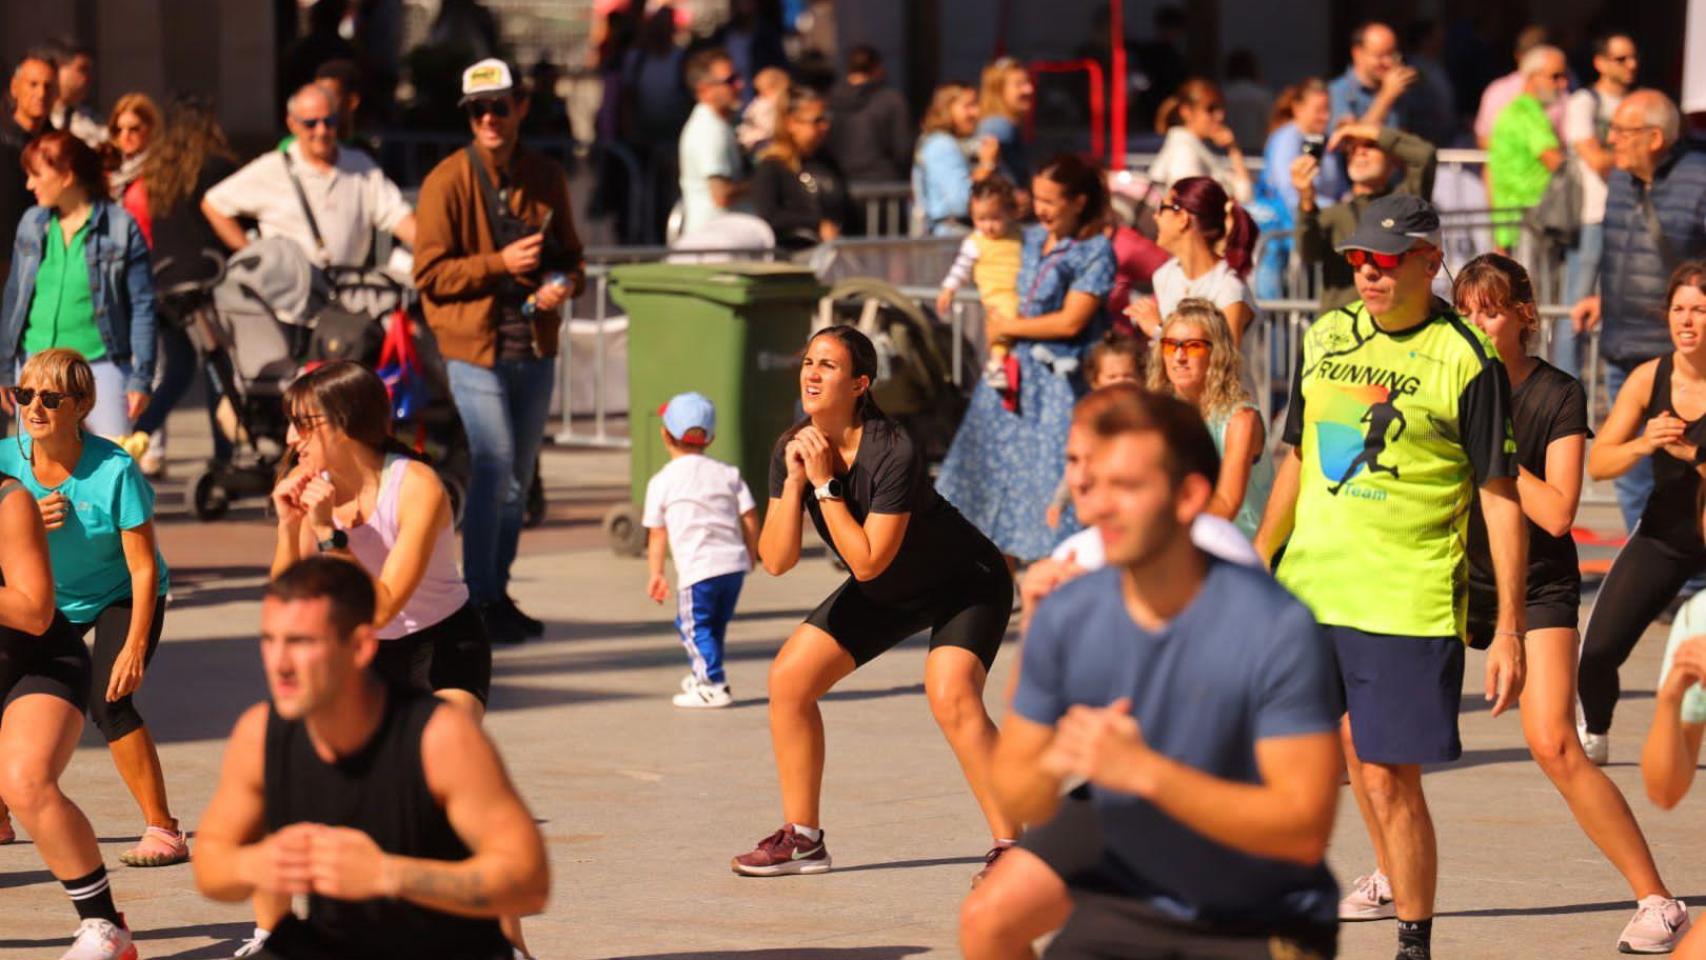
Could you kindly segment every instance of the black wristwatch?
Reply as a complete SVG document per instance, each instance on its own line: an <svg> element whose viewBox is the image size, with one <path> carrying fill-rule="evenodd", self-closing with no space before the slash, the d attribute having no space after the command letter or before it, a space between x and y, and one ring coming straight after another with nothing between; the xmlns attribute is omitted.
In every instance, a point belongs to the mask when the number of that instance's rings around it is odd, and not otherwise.
<svg viewBox="0 0 1706 960"><path fill-rule="evenodd" d="M331 534L328 538L317 541L317 550L322 553L338 550L346 550L348 545L348 536L345 530L334 528Z"/></svg>
<svg viewBox="0 0 1706 960"><path fill-rule="evenodd" d="M813 492L818 501L832 500L843 500L843 486L838 478L832 477L820 486L815 486Z"/></svg>

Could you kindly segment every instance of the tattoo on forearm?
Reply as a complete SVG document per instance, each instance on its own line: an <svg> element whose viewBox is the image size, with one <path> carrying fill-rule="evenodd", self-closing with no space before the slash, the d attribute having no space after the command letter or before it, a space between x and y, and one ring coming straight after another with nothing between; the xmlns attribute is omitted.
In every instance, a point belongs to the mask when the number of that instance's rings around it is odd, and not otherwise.
<svg viewBox="0 0 1706 960"><path fill-rule="evenodd" d="M479 872L456 873L433 867L411 866L402 876L401 891L405 898L433 900L454 903L470 909L486 909L491 905L490 897Z"/></svg>

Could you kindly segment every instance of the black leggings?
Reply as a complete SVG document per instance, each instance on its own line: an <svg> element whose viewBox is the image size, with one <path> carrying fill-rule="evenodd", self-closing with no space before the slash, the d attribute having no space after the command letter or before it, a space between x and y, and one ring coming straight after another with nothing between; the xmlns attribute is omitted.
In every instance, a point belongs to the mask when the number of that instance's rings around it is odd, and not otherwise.
<svg viewBox="0 0 1706 960"><path fill-rule="evenodd" d="M143 728L144 723L133 702L133 693L110 703L107 699L107 690L117 657L124 647L130 628L133 606L131 597L110 604L100 612L93 621L70 625L80 642L93 630L94 634L88 712L107 742L111 743ZM167 598L159 597L156 601L144 655L144 666L150 663L161 637Z"/></svg>
<svg viewBox="0 0 1706 960"><path fill-rule="evenodd" d="M1638 527L1616 558L1598 592L1586 626L1579 666L1578 685L1586 731L1602 736L1609 731L1620 692L1618 672L1649 625L1675 597L1688 580L1706 569L1706 553L1680 550L1653 537L1643 536Z"/></svg>

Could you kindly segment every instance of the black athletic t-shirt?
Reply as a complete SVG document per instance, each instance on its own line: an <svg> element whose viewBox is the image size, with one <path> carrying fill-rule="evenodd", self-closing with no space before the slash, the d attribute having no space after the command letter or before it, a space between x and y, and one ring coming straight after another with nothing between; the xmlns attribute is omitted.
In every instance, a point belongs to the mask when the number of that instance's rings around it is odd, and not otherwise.
<svg viewBox="0 0 1706 960"><path fill-rule="evenodd" d="M856 459L849 471L837 474L848 510L861 526L869 514L911 514L898 554L883 573L859 586L875 600L909 601L943 583L953 581L976 569L972 561L999 555L994 545L937 492L929 480L925 458L903 426L888 418L866 420ZM781 498L787 475L784 440L775 445L770 469L769 497ZM839 555L809 482L803 496L804 506L823 541Z"/></svg>
<svg viewBox="0 0 1706 960"><path fill-rule="evenodd" d="M1541 360L1535 369L1511 394L1511 419L1517 447L1516 464L1542 480L1546 479L1547 449L1555 440L1578 435L1592 435L1588 423L1585 392L1579 380ZM1576 545L1570 535L1555 536L1528 520L1528 544L1527 594L1532 598L1543 588L1560 584L1579 584L1580 575ZM1473 498L1469 536L1469 552L1472 584L1481 589L1494 590L1494 577L1485 525L1478 498Z"/></svg>
<svg viewBox="0 0 1706 960"><path fill-rule="evenodd" d="M1651 454L1652 487L1637 528L1641 535L1655 538L1688 556L1699 558L1706 550L1703 542L1698 501L1701 479L1695 464L1679 460L1663 448ZM1674 366L1674 354L1667 353L1657 361L1651 394L1640 426L1644 429L1645 422L1667 412L1677 416L1671 388ZM1706 416L1685 422L1684 440L1698 446L1706 446Z"/></svg>

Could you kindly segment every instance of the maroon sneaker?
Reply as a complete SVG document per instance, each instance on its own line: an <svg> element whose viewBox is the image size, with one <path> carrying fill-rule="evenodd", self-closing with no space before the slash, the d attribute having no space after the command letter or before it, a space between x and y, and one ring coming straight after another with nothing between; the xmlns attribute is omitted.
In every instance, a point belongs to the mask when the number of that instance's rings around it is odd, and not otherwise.
<svg viewBox="0 0 1706 960"><path fill-rule="evenodd" d="M1012 843L998 843L986 853L983 868L972 878L971 885L974 890L979 884L985 880L994 867L1000 857L1015 845Z"/></svg>
<svg viewBox="0 0 1706 960"><path fill-rule="evenodd" d="M831 863L822 831L817 841L812 841L800 834L789 824L759 842L753 851L735 858L731 862L732 871L743 875L764 877L797 874L820 874L830 871Z"/></svg>

